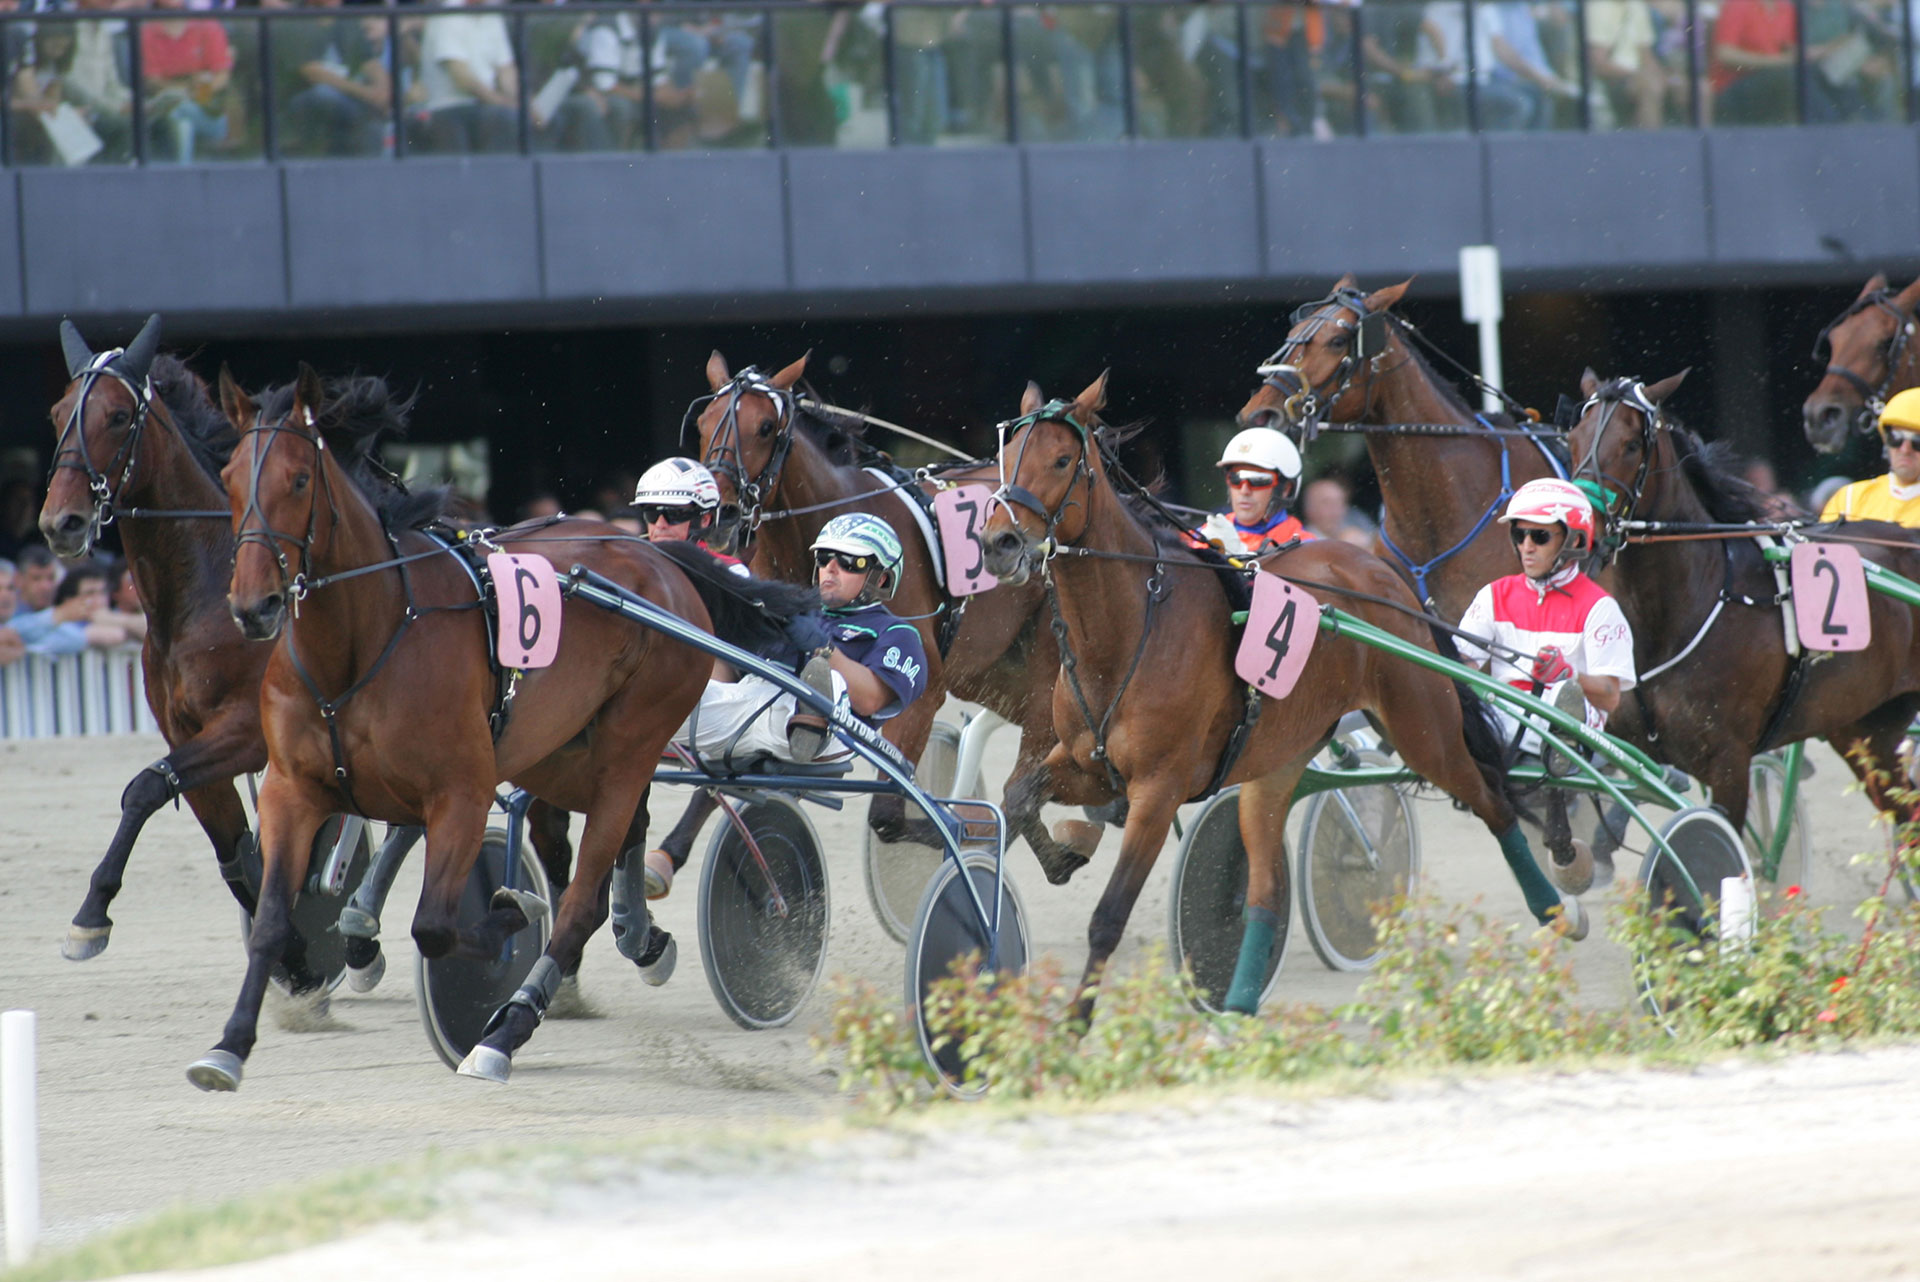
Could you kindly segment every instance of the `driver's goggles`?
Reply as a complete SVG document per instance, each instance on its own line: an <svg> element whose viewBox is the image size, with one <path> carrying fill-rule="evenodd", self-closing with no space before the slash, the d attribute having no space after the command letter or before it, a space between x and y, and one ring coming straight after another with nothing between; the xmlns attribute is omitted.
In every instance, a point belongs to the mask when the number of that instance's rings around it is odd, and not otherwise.
<svg viewBox="0 0 1920 1282"><path fill-rule="evenodd" d="M689 524L701 515L701 509L694 507L670 507L646 504L637 506L636 510L643 526L649 526L662 521L671 524Z"/></svg>
<svg viewBox="0 0 1920 1282"><path fill-rule="evenodd" d="M1892 430L1888 430L1885 435L1886 445L1889 450L1899 449L1903 447L1920 449L1920 433Z"/></svg>
<svg viewBox="0 0 1920 1282"><path fill-rule="evenodd" d="M824 568L831 562L837 563L842 571L850 573L864 574L870 571L877 563L877 558L864 554L853 554L830 549L814 549L814 556L816 568Z"/></svg>
<svg viewBox="0 0 1920 1282"><path fill-rule="evenodd" d="M1278 484L1278 476L1271 472L1259 470L1228 470L1225 474L1226 483L1231 488L1243 488L1257 490L1270 489Z"/></svg>

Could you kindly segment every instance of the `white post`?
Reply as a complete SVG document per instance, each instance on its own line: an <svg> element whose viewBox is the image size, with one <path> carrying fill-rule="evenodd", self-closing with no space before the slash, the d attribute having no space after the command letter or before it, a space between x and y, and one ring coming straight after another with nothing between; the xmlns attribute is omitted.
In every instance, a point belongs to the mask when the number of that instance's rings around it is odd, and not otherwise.
<svg viewBox="0 0 1920 1282"><path fill-rule="evenodd" d="M1756 901L1753 883L1745 876L1722 878L1721 886L1719 939L1723 955L1743 948L1753 939L1756 929Z"/></svg>
<svg viewBox="0 0 1920 1282"><path fill-rule="evenodd" d="M1498 248L1491 245L1462 246L1459 252L1462 313L1465 320L1478 326L1480 345L1480 376L1485 383L1496 388L1504 385L1498 325L1503 315L1503 294ZM1490 390L1482 390L1483 410L1489 414L1505 408L1500 398Z"/></svg>
<svg viewBox="0 0 1920 1282"><path fill-rule="evenodd" d="M35 1055L35 1014L28 1010L12 1010L0 1015L0 1181L4 1181L4 1207L8 1265L16 1268L27 1261L37 1243L40 1216Z"/></svg>

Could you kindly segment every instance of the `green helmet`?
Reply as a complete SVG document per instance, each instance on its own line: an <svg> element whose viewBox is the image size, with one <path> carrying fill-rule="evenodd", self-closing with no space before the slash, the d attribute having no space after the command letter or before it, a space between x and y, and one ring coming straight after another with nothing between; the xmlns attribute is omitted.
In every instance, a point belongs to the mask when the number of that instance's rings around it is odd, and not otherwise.
<svg viewBox="0 0 1920 1282"><path fill-rule="evenodd" d="M811 545L811 549L844 553L851 556L871 556L878 562L877 568L869 573L868 583L859 598L891 599L898 589L903 552L899 538L888 522L869 513L851 513L837 516L828 521Z"/></svg>

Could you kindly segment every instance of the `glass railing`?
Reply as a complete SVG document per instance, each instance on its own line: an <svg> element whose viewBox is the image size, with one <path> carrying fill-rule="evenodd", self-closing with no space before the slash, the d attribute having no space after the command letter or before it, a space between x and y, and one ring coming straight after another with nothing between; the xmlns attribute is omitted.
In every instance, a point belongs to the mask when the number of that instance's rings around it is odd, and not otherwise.
<svg viewBox="0 0 1920 1282"><path fill-rule="evenodd" d="M88 0L95 7L40 14L0 13L9 78L3 124L9 165L206 164L355 157L808 147L859 148L1251 137L1306 139L1469 132L1607 130L1912 120L1919 71L1909 7L1869 0L1372 0L1357 4L1127 3L685 3L284 8L129 12Z"/></svg>

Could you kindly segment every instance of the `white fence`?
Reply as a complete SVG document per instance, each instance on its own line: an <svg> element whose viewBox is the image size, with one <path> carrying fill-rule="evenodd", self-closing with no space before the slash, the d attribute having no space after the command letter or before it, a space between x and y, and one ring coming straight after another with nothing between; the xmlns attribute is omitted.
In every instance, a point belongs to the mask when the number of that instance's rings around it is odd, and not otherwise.
<svg viewBox="0 0 1920 1282"><path fill-rule="evenodd" d="M55 657L31 655L0 668L0 738L15 739L124 733L157 732L158 727L146 702L138 645L105 650L92 649L80 654Z"/></svg>

